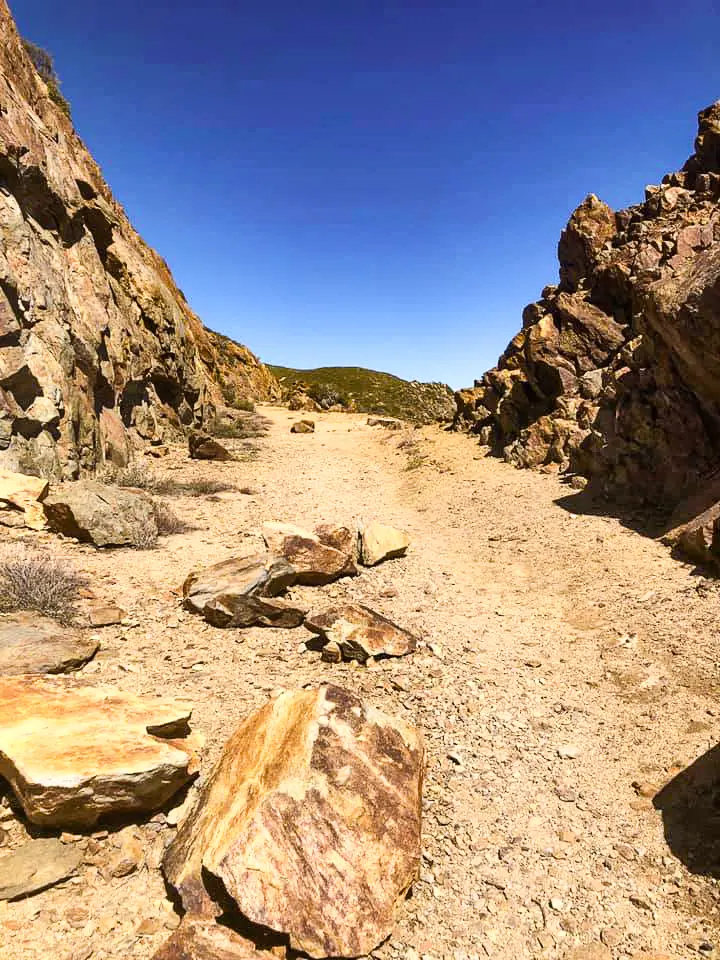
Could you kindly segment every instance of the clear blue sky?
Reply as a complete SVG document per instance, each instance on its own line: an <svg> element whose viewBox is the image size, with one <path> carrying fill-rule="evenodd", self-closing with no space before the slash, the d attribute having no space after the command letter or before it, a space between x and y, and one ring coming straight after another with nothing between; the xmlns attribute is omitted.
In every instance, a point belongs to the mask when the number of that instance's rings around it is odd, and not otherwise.
<svg viewBox="0 0 720 960"><path fill-rule="evenodd" d="M720 16L711 0L677 2L560 0L491 2L340 0L127 0L11 0L22 33L52 51L78 127L138 230L167 259L188 299L207 324L246 343L266 361L295 366L360 364L412 377L467 385L493 363L520 324L521 308L557 277L556 242L568 215L589 191L617 207L641 200L644 186L681 165L690 152L698 110L719 97Z"/></svg>

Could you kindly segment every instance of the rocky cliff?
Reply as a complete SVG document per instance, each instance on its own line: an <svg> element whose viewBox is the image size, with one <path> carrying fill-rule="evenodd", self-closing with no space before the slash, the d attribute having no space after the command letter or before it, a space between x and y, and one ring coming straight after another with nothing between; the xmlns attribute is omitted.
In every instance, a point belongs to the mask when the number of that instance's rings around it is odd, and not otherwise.
<svg viewBox="0 0 720 960"><path fill-rule="evenodd" d="M646 187L644 203L616 212L591 194L573 214L559 241L559 285L545 287L540 300L525 308L522 330L514 337L497 364L471 389L458 392L456 425L474 431L496 454L521 467L555 464L589 478L591 490L668 509L705 488L720 465L720 101L700 113L695 151L680 172L667 175L661 185Z"/></svg>
<svg viewBox="0 0 720 960"><path fill-rule="evenodd" d="M125 463L134 445L200 423L231 397L268 398L278 391L274 378L247 349L205 329L176 286L166 264L135 232L67 116L49 97L48 89L26 55L5 0L0 0L0 466L57 477L74 477L106 460Z"/></svg>

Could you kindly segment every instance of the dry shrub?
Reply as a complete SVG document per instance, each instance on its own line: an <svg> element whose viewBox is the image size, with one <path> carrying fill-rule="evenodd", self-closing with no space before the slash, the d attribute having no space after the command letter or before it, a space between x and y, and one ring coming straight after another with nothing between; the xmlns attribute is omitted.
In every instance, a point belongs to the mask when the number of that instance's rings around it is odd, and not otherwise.
<svg viewBox="0 0 720 960"><path fill-rule="evenodd" d="M174 511L165 503L159 500L153 500L153 506L158 536L165 536L187 532L193 529L189 524L176 515Z"/></svg>
<svg viewBox="0 0 720 960"><path fill-rule="evenodd" d="M225 418L217 417L207 423L206 428L208 434L218 439L248 439L264 436L268 432L270 422L267 418L257 414L239 416L235 418Z"/></svg>
<svg viewBox="0 0 720 960"><path fill-rule="evenodd" d="M65 623L71 623L75 616L75 604L79 597L79 590L87 584L87 579L70 565L67 560L50 553L18 546L5 548L0 554L0 610L8 612L22 610L34 611Z"/></svg>
<svg viewBox="0 0 720 960"><path fill-rule="evenodd" d="M232 484L227 482L202 478L185 481L179 481L172 479L161 479L139 463L124 468L106 467L98 476L102 482L119 486L141 489L153 494L165 496L184 496L197 497L213 495L218 493L234 491L236 487Z"/></svg>

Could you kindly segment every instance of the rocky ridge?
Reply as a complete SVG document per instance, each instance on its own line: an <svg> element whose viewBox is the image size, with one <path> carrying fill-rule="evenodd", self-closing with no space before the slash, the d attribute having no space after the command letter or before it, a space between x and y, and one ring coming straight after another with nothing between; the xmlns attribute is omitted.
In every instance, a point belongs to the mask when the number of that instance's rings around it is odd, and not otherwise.
<svg viewBox="0 0 720 960"><path fill-rule="evenodd" d="M497 363L474 387L457 393L456 426L476 433L492 452L521 467L559 467L590 479L590 490L670 511L691 494L700 496L690 513L696 515L709 505L703 493L717 468L720 451L720 312L720 105L719 101L701 112L695 151L680 172L666 175L660 185L647 186L643 203L615 212L592 194L575 210L559 242L560 283L544 288L541 299L524 309L523 325ZM720 498L709 492L712 503Z"/></svg>
<svg viewBox="0 0 720 960"><path fill-rule="evenodd" d="M216 407L242 399L269 399L279 393L275 379L248 349L204 328L175 284L167 264L138 236L64 112L56 105L25 52L6 1L0 0L0 466L56 478L74 478L104 462L126 464L135 446L198 425L215 415Z"/></svg>

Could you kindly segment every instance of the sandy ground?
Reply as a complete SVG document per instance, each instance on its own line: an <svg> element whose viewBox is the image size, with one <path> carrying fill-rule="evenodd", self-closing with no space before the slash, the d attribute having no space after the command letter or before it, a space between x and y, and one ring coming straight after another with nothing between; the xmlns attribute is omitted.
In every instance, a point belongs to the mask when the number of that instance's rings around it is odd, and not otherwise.
<svg viewBox="0 0 720 960"><path fill-rule="evenodd" d="M205 773L239 720L280 689L333 680L422 728L428 749L422 878L400 911L394 936L373 955L382 958L623 958L645 951L675 957L720 956L717 878L720 861L720 795L714 748L719 738L717 625L720 601L717 584L671 558L665 547L612 518L585 512L584 499L551 475L531 474L481 456L473 439L432 428L396 433L366 426L366 417L318 414L315 435L291 435L288 428L298 415L266 407L272 426L255 460L222 464L190 462L179 447L151 468L179 479L199 476L227 480L255 492L173 500L175 511L198 529L166 539L153 551L101 551L65 542L57 548L89 574L98 597L119 603L128 613L127 625L103 629L101 654L83 674L140 693L188 697L195 705L193 725L207 736ZM190 570L260 544L261 522L277 518L310 527L319 520L348 524L374 518L404 528L414 541L407 556L326 588L299 588L292 594L314 608L339 598L360 600L422 636L421 649L412 657L381 662L371 669L327 664L303 648L305 630L217 630L180 610L179 587ZM157 867L173 831L162 814L135 829L146 851L139 869L129 877L113 878L108 867L124 834L114 827L82 841L87 863L73 881L17 903L0 903L0 956L13 960L149 958L177 923ZM26 838L25 828L6 811L2 813L9 847Z"/></svg>

